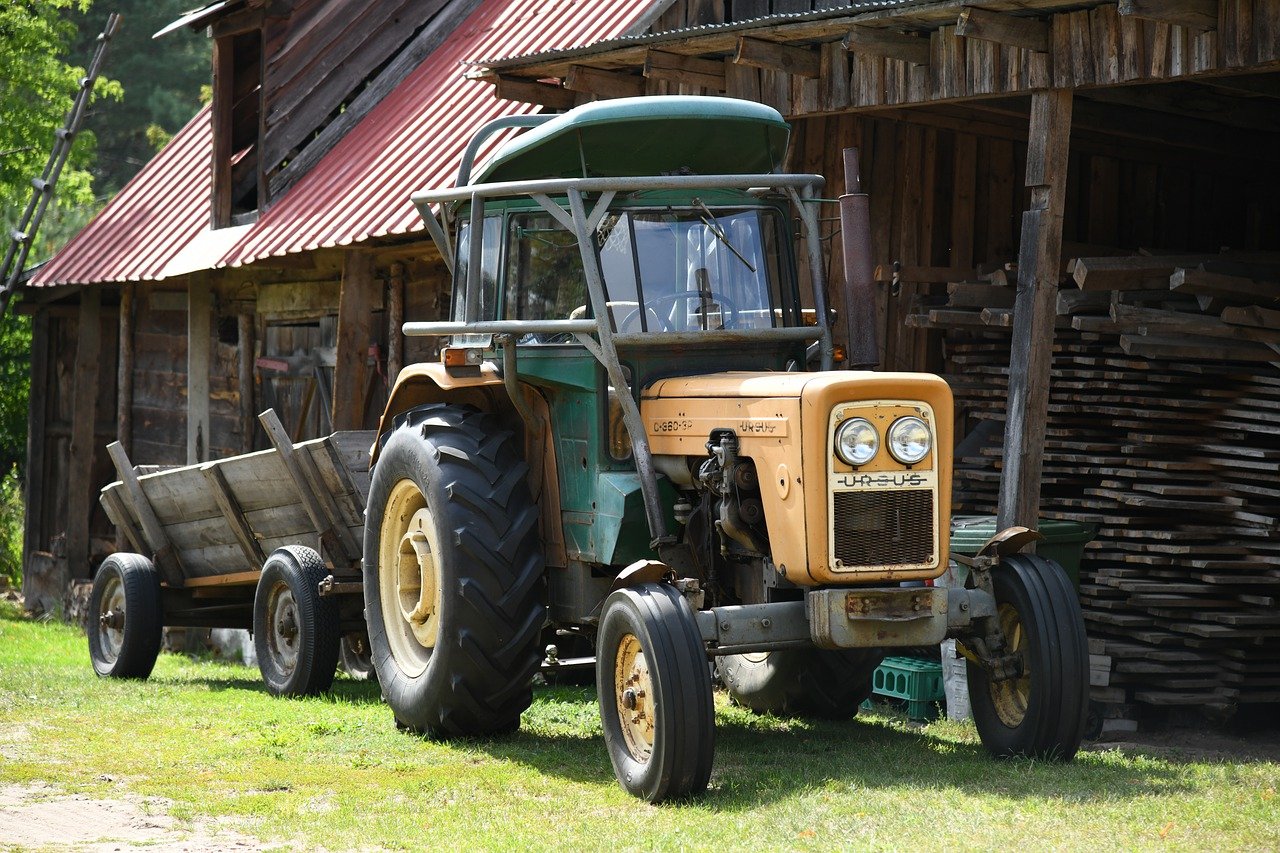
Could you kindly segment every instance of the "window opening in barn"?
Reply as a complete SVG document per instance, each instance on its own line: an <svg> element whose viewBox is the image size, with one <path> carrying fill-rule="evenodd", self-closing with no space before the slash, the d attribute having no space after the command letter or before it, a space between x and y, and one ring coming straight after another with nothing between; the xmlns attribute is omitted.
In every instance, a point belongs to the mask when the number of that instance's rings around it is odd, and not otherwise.
<svg viewBox="0 0 1280 853"><path fill-rule="evenodd" d="M261 177L259 150L263 69L262 33L260 20L237 24L234 18L218 26L215 34L213 111L214 133L213 156L213 227L222 227L253 222L262 203L265 187Z"/></svg>

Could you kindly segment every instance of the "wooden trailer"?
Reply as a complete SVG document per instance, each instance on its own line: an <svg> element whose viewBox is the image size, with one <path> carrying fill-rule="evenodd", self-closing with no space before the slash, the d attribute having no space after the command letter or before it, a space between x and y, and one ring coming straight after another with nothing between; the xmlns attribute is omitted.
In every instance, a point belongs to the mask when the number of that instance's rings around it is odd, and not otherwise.
<svg viewBox="0 0 1280 853"><path fill-rule="evenodd" d="M305 695L328 690L340 656L351 671L368 671L360 566L365 505L370 481L368 459L374 431L346 431L294 445L273 410L258 416L274 448L202 464L163 469L135 468L118 442L108 447L120 479L101 490L101 505L133 549L108 556L95 576L90 606L90 650L96 672L106 676L146 678L155 663L164 626L241 628L253 631L259 665L269 691L278 695Z"/></svg>

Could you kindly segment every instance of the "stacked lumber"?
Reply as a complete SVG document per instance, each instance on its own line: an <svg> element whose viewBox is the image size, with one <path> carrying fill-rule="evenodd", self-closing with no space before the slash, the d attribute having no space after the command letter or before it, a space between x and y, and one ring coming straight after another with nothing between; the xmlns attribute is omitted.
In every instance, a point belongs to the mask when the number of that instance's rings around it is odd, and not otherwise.
<svg viewBox="0 0 1280 853"><path fill-rule="evenodd" d="M1081 575L1081 598L1090 637L1112 661L1108 678L1092 672L1094 698L1104 702L1233 707L1240 704L1280 702L1280 369L1280 260L1262 257L1086 257L1072 262L1059 298L1044 458L1042 516L1096 524L1098 534L1086 550ZM947 329L948 380L955 391L962 442L956 451L955 512L996 512L1009 355L1008 321L1016 273L1002 275L949 285L949 301L911 318L916 326Z"/></svg>

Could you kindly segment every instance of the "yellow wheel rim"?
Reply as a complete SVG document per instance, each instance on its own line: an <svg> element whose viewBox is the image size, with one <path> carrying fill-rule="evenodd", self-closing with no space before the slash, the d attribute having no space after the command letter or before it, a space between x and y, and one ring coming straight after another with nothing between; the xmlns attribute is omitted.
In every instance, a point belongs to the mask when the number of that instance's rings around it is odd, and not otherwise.
<svg viewBox="0 0 1280 853"><path fill-rule="evenodd" d="M405 479L397 482L391 490L383 514L379 543L378 583L382 614L391 652L401 670L412 678L425 670L438 637L441 606L440 582L435 555L440 553L432 517L425 498L414 482Z"/></svg>
<svg viewBox="0 0 1280 853"><path fill-rule="evenodd" d="M1021 675L1016 678L989 682L989 690L997 716L1003 724L1011 728L1019 726L1025 718L1030 699L1032 674L1026 633L1016 608L1007 603L1000 603L997 614L1009 653L1021 658Z"/></svg>
<svg viewBox="0 0 1280 853"><path fill-rule="evenodd" d="M639 640L633 634L626 634L619 643L615 661L615 696L621 731L628 750L634 760L642 763L648 761L653 751L656 718L652 682L646 658Z"/></svg>

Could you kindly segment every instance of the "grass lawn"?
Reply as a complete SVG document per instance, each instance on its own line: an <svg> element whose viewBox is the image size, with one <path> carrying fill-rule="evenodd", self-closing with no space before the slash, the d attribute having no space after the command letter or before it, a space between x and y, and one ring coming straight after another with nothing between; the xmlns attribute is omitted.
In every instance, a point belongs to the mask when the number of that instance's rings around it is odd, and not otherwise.
<svg viewBox="0 0 1280 853"><path fill-rule="evenodd" d="M988 759L971 726L941 721L921 728L889 712L865 713L849 723L814 723L751 715L717 697L717 752L710 790L698 801L654 808L631 798L616 785L604 747L592 688L540 688L518 734L498 739L439 743L397 732L375 686L339 677L331 696L305 701L273 699L264 692L257 670L163 654L151 679L144 683L101 680L92 674L85 638L71 627L22 621L11 604L0 603L0 784L48 783L68 792L103 798L129 794L170 799L180 822L229 817L236 830L263 841L338 849L442 845L462 849L829 848L1127 849L1163 848L1280 850L1280 765L1270 762L1217 763L1120 750L1086 752L1066 766L1022 760L999 762Z"/></svg>

